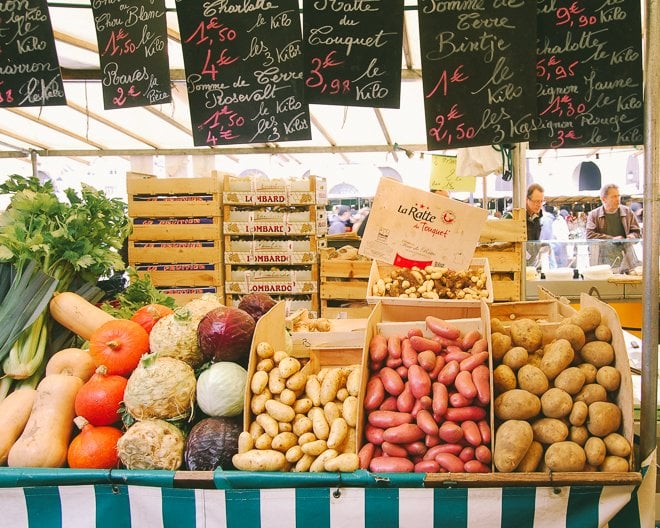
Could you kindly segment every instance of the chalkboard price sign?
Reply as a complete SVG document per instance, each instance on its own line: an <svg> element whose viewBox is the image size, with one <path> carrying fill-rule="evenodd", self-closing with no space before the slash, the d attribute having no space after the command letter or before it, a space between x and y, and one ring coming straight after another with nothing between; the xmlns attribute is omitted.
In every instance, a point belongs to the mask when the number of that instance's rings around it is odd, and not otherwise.
<svg viewBox="0 0 660 528"><path fill-rule="evenodd" d="M518 142L528 139L535 109L535 63L536 3L529 0L477 0L461 1L419 0L420 37L427 143L430 150Z"/></svg>
<svg viewBox="0 0 660 528"><path fill-rule="evenodd" d="M9 0L0 2L0 107L20 107L66 105L66 99L46 0Z"/></svg>
<svg viewBox="0 0 660 528"><path fill-rule="evenodd" d="M633 145L643 143L643 92L641 35L641 13L639 0L601 0L597 2L582 0L537 0L538 20L537 95L538 115L535 121L536 139L530 142L531 148L563 148L567 147Z"/></svg>
<svg viewBox="0 0 660 528"><path fill-rule="evenodd" d="M306 72L305 87L306 99L310 103L351 106L398 108L400 104L402 38L403 26L403 0L357 0L349 2L336 0L303 0L303 23Z"/></svg>
<svg viewBox="0 0 660 528"><path fill-rule="evenodd" d="M203 2L196 0L177 0L176 5L181 35L194 144L200 146L277 142L311 139L311 129L308 105L303 100L304 87L301 27L297 0L222 0Z"/></svg>
<svg viewBox="0 0 660 528"><path fill-rule="evenodd" d="M92 0L92 8L96 30L102 73L102 84L105 109L125 108L166 103L171 101L169 64L167 49L167 29L165 0Z"/></svg>

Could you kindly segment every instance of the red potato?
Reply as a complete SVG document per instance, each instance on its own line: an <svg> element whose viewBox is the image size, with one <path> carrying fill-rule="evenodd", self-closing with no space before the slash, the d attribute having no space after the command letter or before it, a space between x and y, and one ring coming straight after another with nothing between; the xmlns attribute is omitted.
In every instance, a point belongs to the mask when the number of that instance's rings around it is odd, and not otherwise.
<svg viewBox="0 0 660 528"><path fill-rule="evenodd" d="M370 442L366 442L361 448L358 452L359 465L360 469L368 469L371 461L374 455L375 445Z"/></svg>
<svg viewBox="0 0 660 528"><path fill-rule="evenodd" d="M429 330L438 336L453 340L457 340L461 335L461 330L454 325L444 320L434 316L426 316L425 321L426 325Z"/></svg>
<svg viewBox="0 0 660 528"><path fill-rule="evenodd" d="M461 344L460 339L458 340L454 340L435 335L433 335L429 338L436 342L443 348L450 345L459 346L459 348Z"/></svg>
<svg viewBox="0 0 660 528"><path fill-rule="evenodd" d="M372 361L376 362L383 361L387 358L388 352L387 344L388 345L387 339L384 335L377 334L372 337L369 346L369 355Z"/></svg>
<svg viewBox="0 0 660 528"><path fill-rule="evenodd" d="M432 410L435 415L443 416L446 412L448 407L448 391L446 385L437 381L432 384Z"/></svg>
<svg viewBox="0 0 660 528"><path fill-rule="evenodd" d="M466 398L471 399L477 396L477 390L473 381L471 372L464 370L457 374L455 379L454 384L458 392Z"/></svg>
<svg viewBox="0 0 660 528"><path fill-rule="evenodd" d="M483 441L479 428L476 422L469 420L461 422L461 428L463 432L463 436L467 442L471 445L475 447L481 445Z"/></svg>
<svg viewBox="0 0 660 528"><path fill-rule="evenodd" d="M396 444L390 442L384 441L381 446L384 455L392 457L399 457L406 458L408 455L408 451L403 446Z"/></svg>
<svg viewBox="0 0 660 528"><path fill-rule="evenodd" d="M469 330L461 339L461 348L466 351L471 349L479 339L482 339L482 333L478 330Z"/></svg>
<svg viewBox="0 0 660 528"><path fill-rule="evenodd" d="M420 441L416 441L411 443L403 445L409 455L414 456L422 456L426 453L428 449L424 442Z"/></svg>
<svg viewBox="0 0 660 528"><path fill-rule="evenodd" d="M446 363L445 357L441 356L437 356L435 365L432 371L429 372L429 376L430 376L432 380L436 380L439 373L444 367Z"/></svg>
<svg viewBox="0 0 660 528"><path fill-rule="evenodd" d="M439 438L445 442L452 444L461 441L463 438L463 431L459 424L455 423L451 421L444 421L440 426L438 430L438 434Z"/></svg>
<svg viewBox="0 0 660 528"><path fill-rule="evenodd" d="M417 355L417 351L413 348L411 343L409 339L407 339L402 342L402 347L401 358L403 366L409 367L414 364L418 363Z"/></svg>
<svg viewBox="0 0 660 528"><path fill-rule="evenodd" d="M468 473L490 473L491 471L490 467L478 460L471 460L464 463L464 471Z"/></svg>
<svg viewBox="0 0 660 528"><path fill-rule="evenodd" d="M447 352L444 356L445 362L454 361L454 360L460 362L468 358L472 355L468 352L458 349L459 348L452 345L447 348Z"/></svg>
<svg viewBox="0 0 660 528"><path fill-rule="evenodd" d="M377 372L384 366L382 362L375 362L371 360L370 359L369 366L369 370L372 372Z"/></svg>
<svg viewBox="0 0 660 528"><path fill-rule="evenodd" d="M449 361L439 373L438 372L437 381L442 383L448 386L453 384L457 374L460 370L460 366L459 362L455 361Z"/></svg>
<svg viewBox="0 0 660 528"><path fill-rule="evenodd" d="M387 351L390 358L397 359L401 359L401 344L402 340L400 336L392 335L387 340Z"/></svg>
<svg viewBox="0 0 660 528"><path fill-rule="evenodd" d="M378 375L382 382L385 391L391 395L398 396L404 389L404 382L399 374L393 369L389 367L383 367L380 371Z"/></svg>
<svg viewBox="0 0 660 528"><path fill-rule="evenodd" d="M475 457L475 451L474 447L470 446L465 446L461 451L458 456L464 463L474 459Z"/></svg>
<svg viewBox="0 0 660 528"><path fill-rule="evenodd" d="M378 408L382 403L385 398L385 390L382 381L379 377L375 376L367 382L363 404L364 410L373 410Z"/></svg>
<svg viewBox="0 0 660 528"><path fill-rule="evenodd" d="M427 395L423 396L418 400L420 404L422 409L429 410L433 409L432 408L432 399L430 396Z"/></svg>
<svg viewBox="0 0 660 528"><path fill-rule="evenodd" d="M415 327L413 327L408 330L407 335L408 338L415 336L421 337L423 336L423 332L421 328Z"/></svg>
<svg viewBox="0 0 660 528"><path fill-rule="evenodd" d="M422 368L428 372L432 372L436 365L438 356L434 352L430 350L426 350L421 352L417 355L417 362Z"/></svg>
<svg viewBox="0 0 660 528"><path fill-rule="evenodd" d="M453 392L449 394L449 406L453 408L457 408L466 407L472 406L474 402L474 398L467 398L459 392Z"/></svg>
<svg viewBox="0 0 660 528"><path fill-rule="evenodd" d="M420 440L425 437L425 433L415 424L402 424L386 429L383 433L383 441L393 442L399 444L406 444Z"/></svg>
<svg viewBox="0 0 660 528"><path fill-rule="evenodd" d="M422 410L422 405L419 399L415 399L414 406L413 404L413 408L411 411L411 415L415 418L420 410Z"/></svg>
<svg viewBox="0 0 660 528"><path fill-rule="evenodd" d="M408 370L408 377L412 394L418 399L431 393L431 379L429 376L428 372L418 365L411 365Z"/></svg>
<svg viewBox="0 0 660 528"><path fill-rule="evenodd" d="M490 370L487 366L482 364L474 368L472 372L472 380L477 392L477 398L481 404L485 405L490 402Z"/></svg>
<svg viewBox="0 0 660 528"><path fill-rule="evenodd" d="M415 420L418 426L428 435L438 435L439 430L438 425L432 415L428 410L422 409L416 414Z"/></svg>
<svg viewBox="0 0 660 528"><path fill-rule="evenodd" d="M412 423L413 419L412 415L408 413L394 411L380 410L372 410L368 416L368 423L376 427L384 429L399 425Z"/></svg>
<svg viewBox="0 0 660 528"><path fill-rule="evenodd" d="M380 472L384 473L399 472L412 472L414 469L414 465L412 461L406 458L400 457L381 456L372 458L369 466L369 470L376 473Z"/></svg>
<svg viewBox="0 0 660 528"><path fill-rule="evenodd" d="M475 458L481 462L487 465L491 464L492 458L492 454L489 447L485 445L480 445L475 448Z"/></svg>
<svg viewBox="0 0 660 528"><path fill-rule="evenodd" d="M401 412L412 412L415 402L415 398L412 393L410 389L410 383L406 382L404 385L404 389L396 398L396 402L397 410Z"/></svg>
<svg viewBox="0 0 660 528"><path fill-rule="evenodd" d="M437 354L441 352L442 347L440 343L429 338L418 336L413 336L409 338L411 345L416 352L421 352L426 350L430 350Z"/></svg>
<svg viewBox="0 0 660 528"><path fill-rule="evenodd" d="M414 472L423 473L436 473L440 471L440 466L438 462L434 460L423 460L418 462L414 466Z"/></svg>
<svg viewBox="0 0 660 528"><path fill-rule="evenodd" d="M384 430L367 423L365 426L364 434L368 442L372 443L377 446L380 446L384 440L383 436L384 434Z"/></svg>
<svg viewBox="0 0 660 528"><path fill-rule="evenodd" d="M457 472L464 472L464 463L458 456L451 453L438 453L434 459L439 463L440 467L446 469L447 471L452 473Z"/></svg>
<svg viewBox="0 0 660 528"><path fill-rule="evenodd" d="M437 445L430 448L423 457L425 459L435 459L436 455L440 453L449 453L453 454L457 456L462 451L464 447L460 444L454 443L447 443L445 444Z"/></svg>
<svg viewBox="0 0 660 528"><path fill-rule="evenodd" d="M489 355L488 351L483 351L472 355L468 358L460 362L460 371L470 371L479 365L485 363L488 359Z"/></svg>
<svg viewBox="0 0 660 528"><path fill-rule="evenodd" d="M398 407L397 401L397 397L391 396L387 396L389 397L385 398L379 407L379 410L388 411L402 411Z"/></svg>
<svg viewBox="0 0 660 528"><path fill-rule="evenodd" d="M485 338L481 338L475 342L470 351L472 355L483 352L488 350L488 343L486 339Z"/></svg>
<svg viewBox="0 0 660 528"><path fill-rule="evenodd" d="M395 369L401 366L402 366L403 362L401 358L400 357L398 358L388 358L385 363L385 366ZM373 372L379 371L381 367L382 369L382 365L381 365L376 369L372 369Z"/></svg>
<svg viewBox="0 0 660 528"><path fill-rule="evenodd" d="M441 438L440 440L439 436L433 435L427 435L424 440L424 443L427 448L430 448L436 446L441 443Z"/></svg>
<svg viewBox="0 0 660 528"><path fill-rule="evenodd" d="M446 412L445 415L446 420L454 422L462 422L466 420L471 420L476 421L483 420L486 416L486 411L484 408L475 406L467 406L469 407L455 408L449 407Z"/></svg>
<svg viewBox="0 0 660 528"><path fill-rule="evenodd" d="M489 424L487 420L482 419L477 422L480 432L481 437L484 444L490 444L491 440L491 429Z"/></svg>
<svg viewBox="0 0 660 528"><path fill-rule="evenodd" d="M407 380L408 376L408 368L403 365L399 365L395 370L401 377L404 381Z"/></svg>

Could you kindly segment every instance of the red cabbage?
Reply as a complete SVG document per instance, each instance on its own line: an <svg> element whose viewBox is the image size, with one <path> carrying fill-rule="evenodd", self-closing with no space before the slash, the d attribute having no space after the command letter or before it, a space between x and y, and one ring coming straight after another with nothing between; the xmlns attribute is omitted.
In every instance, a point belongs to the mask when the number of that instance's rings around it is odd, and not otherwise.
<svg viewBox="0 0 660 528"><path fill-rule="evenodd" d="M198 326L197 333L198 344L204 359L215 362L222 361L232 361L247 365L255 323L254 319L246 311L233 307L221 306L208 312L201 320Z"/></svg>
<svg viewBox="0 0 660 528"><path fill-rule="evenodd" d="M238 308L244 310L254 318L255 322L275 305L276 301L269 295L264 293L251 293L244 296L239 303Z"/></svg>

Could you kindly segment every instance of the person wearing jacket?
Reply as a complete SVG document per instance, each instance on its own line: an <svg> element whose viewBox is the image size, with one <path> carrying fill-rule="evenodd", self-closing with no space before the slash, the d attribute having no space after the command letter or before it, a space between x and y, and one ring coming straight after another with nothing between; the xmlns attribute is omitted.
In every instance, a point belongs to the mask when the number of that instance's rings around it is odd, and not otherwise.
<svg viewBox="0 0 660 528"><path fill-rule="evenodd" d="M592 263L608 264L622 273L635 267L639 262L630 243L616 242L625 240L641 238L641 230L636 215L629 207L621 205L619 189L616 184L605 184L600 191L600 197L602 205L589 212L586 225L586 238L613 241L609 244L599 244L592 247L591 258Z"/></svg>

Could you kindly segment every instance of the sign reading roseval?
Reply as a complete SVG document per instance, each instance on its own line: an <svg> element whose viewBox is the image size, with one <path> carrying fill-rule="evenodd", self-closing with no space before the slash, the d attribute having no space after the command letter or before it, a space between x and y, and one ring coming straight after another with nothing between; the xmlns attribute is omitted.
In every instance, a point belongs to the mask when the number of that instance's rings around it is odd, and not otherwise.
<svg viewBox="0 0 660 528"><path fill-rule="evenodd" d="M386 263L405 267L434 265L445 266L458 271L469 267L482 230L488 215L486 210L438 195L407 186L388 178L381 178L373 203L359 250L360 254Z"/></svg>

